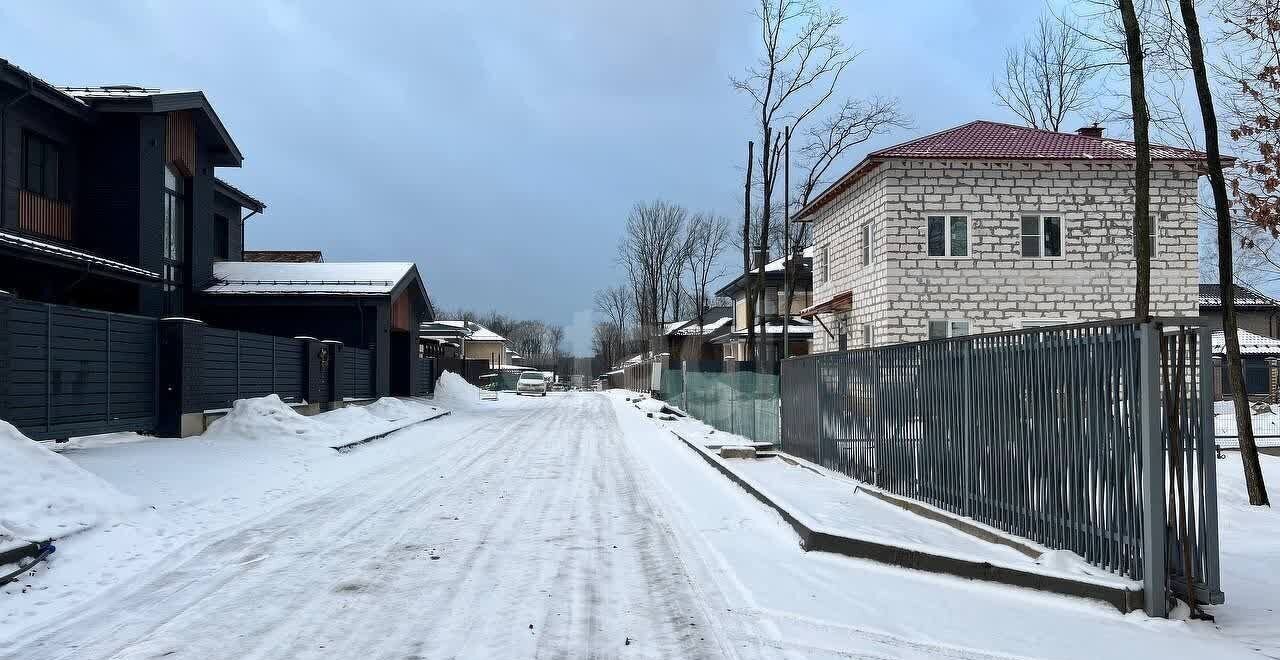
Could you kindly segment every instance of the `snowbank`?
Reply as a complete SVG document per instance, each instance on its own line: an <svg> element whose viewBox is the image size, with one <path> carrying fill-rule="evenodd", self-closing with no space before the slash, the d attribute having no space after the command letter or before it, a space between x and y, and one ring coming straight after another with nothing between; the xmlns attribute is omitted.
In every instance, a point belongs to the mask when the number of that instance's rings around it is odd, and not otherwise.
<svg viewBox="0 0 1280 660"><path fill-rule="evenodd" d="M480 405L480 389L468 382L462 376L446 370L441 375L436 385L433 401L445 408L456 410L474 409Z"/></svg>
<svg viewBox="0 0 1280 660"><path fill-rule="evenodd" d="M328 440L334 437L334 427L319 420L301 415L286 404L275 393L264 397L236 400L231 410L224 416L214 421L203 435L208 439L245 439L259 441L268 441L281 438L296 438L308 440Z"/></svg>
<svg viewBox="0 0 1280 660"><path fill-rule="evenodd" d="M116 516L139 509L141 505L133 498L121 493L105 481L81 468L68 459L29 439L10 424L0 421L0 549L12 546L22 541L37 541L58 538L102 524Z"/></svg>
<svg viewBox="0 0 1280 660"><path fill-rule="evenodd" d="M636 402L635 406L642 411L657 414L661 413L674 414L682 417L686 415L682 410L661 400L652 398L645 398Z"/></svg>
<svg viewBox="0 0 1280 660"><path fill-rule="evenodd" d="M413 401L407 401L391 397L384 397L362 408L372 416L384 420L394 421L415 418L420 418L428 416L440 410L434 406Z"/></svg>

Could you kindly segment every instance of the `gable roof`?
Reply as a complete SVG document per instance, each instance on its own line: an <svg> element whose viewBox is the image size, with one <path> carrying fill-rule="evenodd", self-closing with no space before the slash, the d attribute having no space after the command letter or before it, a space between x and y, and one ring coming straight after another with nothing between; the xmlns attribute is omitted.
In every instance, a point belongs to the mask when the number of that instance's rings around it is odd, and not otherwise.
<svg viewBox="0 0 1280 660"><path fill-rule="evenodd" d="M272 295L383 296L392 294L401 282L417 271L412 262L335 262L305 263L266 262L214 262L213 267L213 282L203 289L205 293L223 295Z"/></svg>
<svg viewBox="0 0 1280 660"><path fill-rule="evenodd" d="M1241 354L1257 356L1261 355L1280 356L1280 339L1273 338L1255 334L1242 329L1237 329ZM1215 331L1211 337L1211 349L1214 354L1225 354L1226 350L1225 341L1225 335L1223 331Z"/></svg>
<svg viewBox="0 0 1280 660"><path fill-rule="evenodd" d="M1130 141L1038 129L998 122L977 120L872 152L796 214L792 220L801 221L835 198L862 175L888 159L944 159L1030 161L1098 161L1125 162L1135 160L1135 145ZM1193 162L1205 161L1206 155L1201 152L1162 145L1151 144L1152 161Z"/></svg>
<svg viewBox="0 0 1280 660"><path fill-rule="evenodd" d="M800 259L797 263L797 268L793 268L793 282L799 286L804 286L807 277L811 279L812 262L815 248L811 245L803 249ZM760 267L757 266L747 273L739 274L715 292L717 296L731 296L740 288L745 278L756 276L760 273ZM765 263L764 269L766 280L776 281L785 279L785 264L787 260L784 256Z"/></svg>
<svg viewBox="0 0 1280 660"><path fill-rule="evenodd" d="M263 213L266 208L265 204L237 187L220 178L214 177L214 188L216 192L225 196L238 204L242 207L258 213Z"/></svg>
<svg viewBox="0 0 1280 660"><path fill-rule="evenodd" d="M1235 306L1252 308L1265 307L1280 307L1280 302L1248 287L1238 285L1234 286ZM1201 283L1199 287L1199 306L1204 307L1222 307L1221 285L1217 284L1209 284Z"/></svg>
<svg viewBox="0 0 1280 660"><path fill-rule="evenodd" d="M451 327L460 329L466 333L466 339L473 341L489 341L506 342L505 338L498 334L479 324L472 321L456 320L436 320L433 323L439 326Z"/></svg>
<svg viewBox="0 0 1280 660"><path fill-rule="evenodd" d="M217 136L222 145L222 152L215 152L212 164L216 166L239 167L243 160L243 155L203 92L199 90L168 90L127 85L107 85L94 87L57 87L61 91L100 112L121 112L164 113L181 110L199 110L204 119L203 124Z"/></svg>

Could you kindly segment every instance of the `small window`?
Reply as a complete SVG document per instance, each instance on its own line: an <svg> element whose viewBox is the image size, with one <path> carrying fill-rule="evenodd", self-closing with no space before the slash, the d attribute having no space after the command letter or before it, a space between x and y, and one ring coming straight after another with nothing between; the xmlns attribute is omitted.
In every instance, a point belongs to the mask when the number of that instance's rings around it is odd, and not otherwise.
<svg viewBox="0 0 1280 660"><path fill-rule="evenodd" d="M872 255L872 235L871 224L863 225L862 232L862 264L864 267L871 265Z"/></svg>
<svg viewBox="0 0 1280 660"><path fill-rule="evenodd" d="M844 351L848 350L848 337L847 333L840 332L837 337L838 351Z"/></svg>
<svg viewBox="0 0 1280 660"><path fill-rule="evenodd" d="M951 338L969 334L969 322L965 320L949 319L928 320L928 337L930 340Z"/></svg>
<svg viewBox="0 0 1280 660"><path fill-rule="evenodd" d="M1060 216L1048 215L1030 215L1021 217L1021 253L1023 258L1058 258L1062 256L1062 221Z"/></svg>
<svg viewBox="0 0 1280 660"><path fill-rule="evenodd" d="M939 257L963 257L969 255L969 217L962 215L937 215L928 217L927 242L928 256Z"/></svg>
<svg viewBox="0 0 1280 660"><path fill-rule="evenodd" d="M871 323L866 323L862 325L862 342L865 347L869 347L873 346L873 327Z"/></svg>
<svg viewBox="0 0 1280 660"><path fill-rule="evenodd" d="M24 138L25 164L23 176L23 187L28 191L53 200L62 200L61 149L58 145L34 133L25 133Z"/></svg>
<svg viewBox="0 0 1280 660"><path fill-rule="evenodd" d="M828 247L824 245L821 251L820 275L821 275L820 281L825 282L829 281L829 275L830 277L829 269L830 265L829 260L829 251Z"/></svg>
<svg viewBox="0 0 1280 660"><path fill-rule="evenodd" d="M230 255L230 222L226 217L219 215L215 215L214 220L214 255L216 259L227 260Z"/></svg>

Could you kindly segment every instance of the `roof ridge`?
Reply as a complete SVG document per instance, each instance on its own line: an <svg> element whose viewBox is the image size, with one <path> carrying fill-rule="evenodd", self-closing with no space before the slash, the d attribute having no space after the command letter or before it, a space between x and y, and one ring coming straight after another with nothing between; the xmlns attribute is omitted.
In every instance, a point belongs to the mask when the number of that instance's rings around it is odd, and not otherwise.
<svg viewBox="0 0 1280 660"><path fill-rule="evenodd" d="M980 123L994 123L978 119L963 124L940 130L900 143L882 148L868 153L864 156L863 160L868 160L890 150L902 148L919 142Z"/></svg>

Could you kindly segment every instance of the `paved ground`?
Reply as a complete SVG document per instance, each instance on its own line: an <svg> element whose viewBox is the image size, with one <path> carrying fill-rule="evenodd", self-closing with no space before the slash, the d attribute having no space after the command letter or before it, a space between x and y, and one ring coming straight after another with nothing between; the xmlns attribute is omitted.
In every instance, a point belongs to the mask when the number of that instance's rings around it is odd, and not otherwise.
<svg viewBox="0 0 1280 660"><path fill-rule="evenodd" d="M202 538L184 559L163 563L142 579L96 599L80 613L0 651L0 658L193 658L561 658L1058 657L1145 656L1227 657L1243 650L1176 623L1121 616L1101 605L913 573L848 559L801 552L786 525L644 417L615 398L584 394L509 401L479 411L459 411L445 427L421 426L385 441L415 448L365 462L359 472L318 494L282 505L269 514Z"/></svg>

